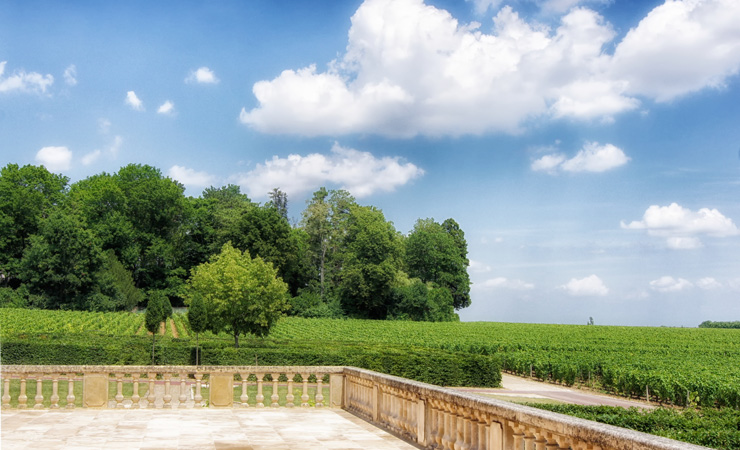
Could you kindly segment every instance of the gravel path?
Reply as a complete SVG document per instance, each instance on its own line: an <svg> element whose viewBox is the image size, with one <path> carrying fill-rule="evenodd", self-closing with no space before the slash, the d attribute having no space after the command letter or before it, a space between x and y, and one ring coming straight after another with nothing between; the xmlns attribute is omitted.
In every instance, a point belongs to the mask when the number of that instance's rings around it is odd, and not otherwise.
<svg viewBox="0 0 740 450"><path fill-rule="evenodd" d="M594 405L617 406L627 408L631 407L646 408L656 407L646 402L630 400L591 392L533 380L508 374L502 374L502 388L458 388L462 391L497 397L503 399L507 397L523 397L556 400L565 403L584 405Z"/></svg>

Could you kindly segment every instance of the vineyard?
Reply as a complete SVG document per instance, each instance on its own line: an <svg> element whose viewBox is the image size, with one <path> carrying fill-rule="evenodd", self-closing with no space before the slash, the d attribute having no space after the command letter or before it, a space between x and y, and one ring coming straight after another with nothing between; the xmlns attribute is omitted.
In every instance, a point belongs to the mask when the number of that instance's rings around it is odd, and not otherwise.
<svg viewBox="0 0 740 450"><path fill-rule="evenodd" d="M725 406L740 408L740 335L739 330L555 325L496 323L436 323L284 318L274 329L268 341L278 345L282 342L328 348L332 343L401 346L420 348L425 347L453 352L494 355L501 359L502 370L569 385L581 383L629 397L649 397L653 401L680 405ZM46 333L51 335L82 334L120 336L146 335L142 314L126 313L102 313L3 309L0 315L0 339ZM192 339L184 315L176 314L163 329L165 336L178 337L179 341ZM229 341L230 336L205 333L201 336L201 343Z"/></svg>

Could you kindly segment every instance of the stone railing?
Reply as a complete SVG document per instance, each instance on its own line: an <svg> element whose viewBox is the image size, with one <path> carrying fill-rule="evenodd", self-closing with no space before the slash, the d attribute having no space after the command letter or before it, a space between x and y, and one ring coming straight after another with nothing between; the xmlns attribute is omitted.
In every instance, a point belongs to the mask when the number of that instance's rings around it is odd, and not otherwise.
<svg viewBox="0 0 740 450"><path fill-rule="evenodd" d="M488 398L356 368L345 368L344 408L372 423L417 444L422 448L460 450L556 450L560 449L589 450L685 450L705 448L660 437Z"/></svg>
<svg viewBox="0 0 740 450"><path fill-rule="evenodd" d="M352 367L188 366L10 366L2 366L2 408L72 409L78 406L89 408L159 408L300 406L305 407L329 406L346 409L367 421L423 448L458 450L687 450L704 448L638 432L563 415Z"/></svg>
<svg viewBox="0 0 740 450"><path fill-rule="evenodd" d="M2 408L72 409L78 406L89 408L177 408L210 406L214 407L315 406L341 406L343 367L215 366L23 366L7 365L2 367L3 388Z"/></svg>

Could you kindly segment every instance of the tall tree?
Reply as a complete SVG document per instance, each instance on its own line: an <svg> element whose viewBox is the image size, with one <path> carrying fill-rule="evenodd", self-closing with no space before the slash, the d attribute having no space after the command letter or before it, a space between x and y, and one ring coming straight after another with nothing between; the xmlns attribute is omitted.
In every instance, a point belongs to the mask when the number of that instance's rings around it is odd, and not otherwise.
<svg viewBox="0 0 740 450"><path fill-rule="evenodd" d="M201 295L197 292L193 292L189 299L187 315L189 326L192 332L196 333L196 366L199 365L200 358L199 339L199 334L207 330L208 328L208 311Z"/></svg>
<svg viewBox="0 0 740 450"><path fill-rule="evenodd" d="M0 285L16 287L19 283L20 261L27 246L29 237L38 232L40 221L49 215L54 208L61 204L65 197L68 181L67 177L51 173L42 166L27 165L20 168L17 164L9 164L0 170L0 236Z"/></svg>
<svg viewBox="0 0 740 450"><path fill-rule="evenodd" d="M210 261L195 267L189 280L189 297L191 301L197 294L203 298L209 313L209 327L214 331L226 330L232 334L235 340L235 347L239 347L239 335L249 333L261 337L266 335L288 307L287 298L287 286L278 276L276 271L270 263L265 262L259 257L252 259L247 252L242 252L226 243L219 254L213 256Z"/></svg>
<svg viewBox="0 0 740 450"><path fill-rule="evenodd" d="M269 200L268 205L276 209L282 218L283 217L288 222L288 203L287 194L278 188L274 188L269 194L270 202Z"/></svg>
<svg viewBox="0 0 740 450"><path fill-rule="evenodd" d="M372 207L353 206L350 211L346 236L344 240L345 249L342 253L342 269L339 279L339 290L343 308L352 317L375 319L386 319L392 304L392 289L401 264L402 246L401 237L390 222L386 221L382 212Z"/></svg>
<svg viewBox="0 0 740 450"><path fill-rule="evenodd" d="M168 315L171 315L171 306L166 296L161 291L154 291L150 293L145 314L145 327L152 335L152 366L155 362L155 348L156 336L161 327L161 323L167 319Z"/></svg>
<svg viewBox="0 0 740 450"><path fill-rule="evenodd" d="M406 263L410 276L419 278L422 282L432 282L441 287L447 288L452 296L454 309L460 309L470 305L470 282L467 270L469 263L467 256L467 245L465 241L464 234L457 223L451 219L446 220L442 225L431 219L419 219L405 241L406 253Z"/></svg>

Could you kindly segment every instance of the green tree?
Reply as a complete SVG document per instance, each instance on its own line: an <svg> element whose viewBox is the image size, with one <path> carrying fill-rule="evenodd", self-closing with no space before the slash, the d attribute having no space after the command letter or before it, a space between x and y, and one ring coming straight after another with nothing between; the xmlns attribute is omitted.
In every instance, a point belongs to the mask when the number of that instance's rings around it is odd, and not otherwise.
<svg viewBox="0 0 740 450"><path fill-rule="evenodd" d="M288 203L287 194L278 188L274 188L268 195L269 195L270 200L267 205L268 206L276 209L280 216L287 222L288 220Z"/></svg>
<svg viewBox="0 0 740 450"><path fill-rule="evenodd" d="M73 212L59 209L52 212L48 218L41 221L39 234L29 237L29 244L22 261L22 279L28 286L31 293L43 296L45 300L44 307L55 309L107 309L96 307L94 300L101 301L91 295L99 291L99 269L104 263L104 257L95 236L86 228L83 220Z"/></svg>
<svg viewBox="0 0 740 450"><path fill-rule="evenodd" d="M467 270L469 263L467 256L467 245L465 241L464 234L455 220L449 219L440 224L431 219L419 219L405 242L405 259L410 277L418 278L423 282L433 282L436 286L447 288L452 296L454 309L460 309L470 305L470 282Z"/></svg>
<svg viewBox="0 0 740 450"><path fill-rule="evenodd" d="M391 223L386 221L382 212L372 207L353 206L350 211L346 236L344 240L345 249L342 254L342 271L339 278L339 292L344 311L353 318L386 319L392 304L392 288L401 265L402 245L401 238Z"/></svg>
<svg viewBox="0 0 740 450"><path fill-rule="evenodd" d="M161 291L154 291L150 293L145 314L145 327L152 335L152 366L155 362L155 346L156 336L161 327L161 323L164 322L171 313L172 308L168 299Z"/></svg>
<svg viewBox="0 0 740 450"><path fill-rule="evenodd" d="M37 233L42 219L49 216L52 210L62 203L65 197L68 180L65 176L52 174L42 166L27 165L20 168L17 164L9 164L0 170L0 240L0 286L18 287L21 260L27 247L30 236Z"/></svg>
<svg viewBox="0 0 740 450"><path fill-rule="evenodd" d="M101 310L130 311L138 304L144 302L144 294L135 286L131 274L116 257L115 253L112 249L104 252L104 263L98 274L98 280L99 290L98 295L102 300L107 299L105 308L100 308Z"/></svg>
<svg viewBox="0 0 740 450"><path fill-rule="evenodd" d="M199 334L207 330L208 328L208 311L201 295L194 291L191 297L190 295L187 316L190 330L196 334L196 366L199 365L200 356L199 341Z"/></svg>
<svg viewBox="0 0 740 450"><path fill-rule="evenodd" d="M235 347L239 347L239 335L249 333L262 337L266 335L288 307L287 298L287 286L278 276L276 271L271 264L264 261L259 257L252 259L247 252L242 252L226 243L220 253L211 257L210 261L194 268L188 281L190 300L195 295L202 296L209 314L209 328L215 332L226 330L234 336Z"/></svg>

